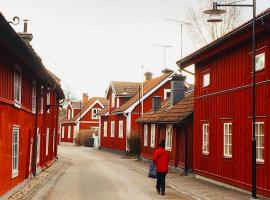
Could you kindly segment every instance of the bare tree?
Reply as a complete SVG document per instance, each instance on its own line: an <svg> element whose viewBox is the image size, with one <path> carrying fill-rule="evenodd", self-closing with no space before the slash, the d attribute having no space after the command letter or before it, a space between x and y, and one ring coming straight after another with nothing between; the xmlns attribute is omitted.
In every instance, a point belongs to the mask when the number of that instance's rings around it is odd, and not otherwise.
<svg viewBox="0 0 270 200"><path fill-rule="evenodd" d="M207 23L207 17L209 17L202 12L205 10L210 9L212 4L213 0L195 0L196 6L190 4L188 7L188 12L187 19L191 25L188 28L195 48L199 48L213 41L222 36L236 27L240 21L241 15L240 9L235 7L227 7L225 8L227 12L223 15L223 21L218 23ZM232 3L232 0L223 0L222 3Z"/></svg>

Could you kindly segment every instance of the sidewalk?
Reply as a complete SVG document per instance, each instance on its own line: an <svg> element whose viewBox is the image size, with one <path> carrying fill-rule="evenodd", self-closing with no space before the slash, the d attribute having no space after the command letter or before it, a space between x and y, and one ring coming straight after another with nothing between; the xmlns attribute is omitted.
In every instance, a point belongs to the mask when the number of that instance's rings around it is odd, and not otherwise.
<svg viewBox="0 0 270 200"><path fill-rule="evenodd" d="M175 173L169 173L166 179L167 185L168 186L173 188L178 191L191 197L198 200L246 200L250 199L251 195L247 192L244 192L238 191L221 186L205 181L196 178L191 176L182 175ZM133 159L130 165L142 173L148 174L149 164L142 161L134 160ZM258 198L258 199L263 200L269 200L269 198L259 197Z"/></svg>

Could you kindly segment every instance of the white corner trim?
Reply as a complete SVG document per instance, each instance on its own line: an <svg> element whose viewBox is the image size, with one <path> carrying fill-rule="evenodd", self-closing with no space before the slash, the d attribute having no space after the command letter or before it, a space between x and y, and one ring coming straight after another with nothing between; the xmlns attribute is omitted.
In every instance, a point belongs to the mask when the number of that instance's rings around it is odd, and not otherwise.
<svg viewBox="0 0 270 200"><path fill-rule="evenodd" d="M96 100L95 102L90 105L92 106L89 106L89 107L86 111L81 114L81 115L75 122L76 124L79 120L80 122L80 120L88 111L89 113L89 109L90 110L95 106L93 105L99 104L103 109L104 107L99 100Z"/></svg>
<svg viewBox="0 0 270 200"><path fill-rule="evenodd" d="M151 90L148 93L144 94L142 98L141 97L141 101L143 101L147 98L158 89L168 81L169 81L171 77L175 74L175 72L173 73L157 85ZM132 112L135 107L139 104L139 100L138 100L135 102L128 108L123 112L128 113Z"/></svg>

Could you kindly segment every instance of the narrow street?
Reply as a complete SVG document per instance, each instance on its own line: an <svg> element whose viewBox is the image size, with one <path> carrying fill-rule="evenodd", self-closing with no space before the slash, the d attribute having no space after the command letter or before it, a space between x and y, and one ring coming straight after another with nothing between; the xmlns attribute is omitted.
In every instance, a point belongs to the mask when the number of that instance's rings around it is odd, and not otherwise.
<svg viewBox="0 0 270 200"><path fill-rule="evenodd" d="M43 199L50 200L81 200L85 199L94 200L103 200L107 199L114 200L131 200L170 199L189 199L189 198L169 187L166 188L166 196L162 196L156 193L155 188L155 180L148 178L146 174L138 170L130 165L130 160L122 158L121 156L106 152L83 147L79 147L63 144L59 148L59 160L64 163L60 170L57 170L49 180L42 186L40 190L35 192L32 196L32 200L39 200Z"/></svg>

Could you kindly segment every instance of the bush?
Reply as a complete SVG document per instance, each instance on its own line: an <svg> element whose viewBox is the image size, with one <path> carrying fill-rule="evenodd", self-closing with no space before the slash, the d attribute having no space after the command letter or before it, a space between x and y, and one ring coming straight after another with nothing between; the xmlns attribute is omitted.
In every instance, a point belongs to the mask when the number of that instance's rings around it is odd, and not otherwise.
<svg viewBox="0 0 270 200"><path fill-rule="evenodd" d="M89 140L89 138L94 136L98 134L98 132L93 130L85 129L80 131L79 130L79 134L78 132L76 139L75 137L75 142L77 145L84 146L88 146Z"/></svg>
<svg viewBox="0 0 270 200"><path fill-rule="evenodd" d="M135 132L131 133L129 138L128 139L128 143L130 152L128 153L135 155L139 155L140 153L140 137L138 133L133 133Z"/></svg>

